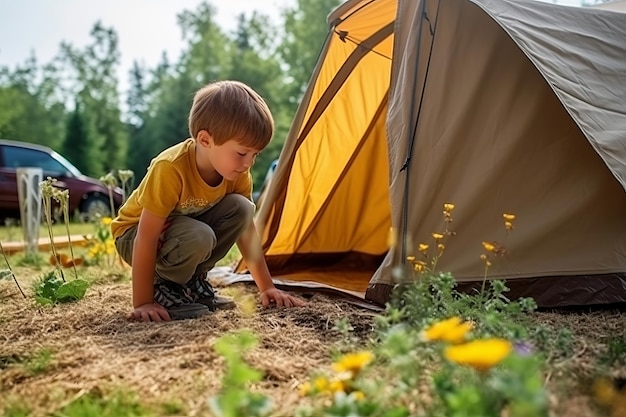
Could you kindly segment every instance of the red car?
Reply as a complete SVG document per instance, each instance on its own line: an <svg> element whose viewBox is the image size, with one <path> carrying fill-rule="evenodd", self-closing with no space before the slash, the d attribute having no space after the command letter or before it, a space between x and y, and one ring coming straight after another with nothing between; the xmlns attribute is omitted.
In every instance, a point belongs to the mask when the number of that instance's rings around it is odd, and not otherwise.
<svg viewBox="0 0 626 417"><path fill-rule="evenodd" d="M16 174L16 169L22 167L38 167L43 169L43 179L50 177L56 179L55 186L69 190L69 215L79 214L83 219L91 220L99 216L111 216L109 193L107 187L97 179L83 175L79 170L63 157L49 147L28 143L0 139L0 217L9 217L20 218L20 213ZM113 198L115 210L119 208L123 201L122 188L116 187L113 191Z"/></svg>

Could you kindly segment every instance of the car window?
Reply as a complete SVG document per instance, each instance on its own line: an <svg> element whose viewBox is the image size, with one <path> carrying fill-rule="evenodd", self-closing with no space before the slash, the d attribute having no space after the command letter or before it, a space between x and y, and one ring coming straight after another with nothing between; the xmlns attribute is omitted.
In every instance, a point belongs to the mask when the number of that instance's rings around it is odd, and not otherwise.
<svg viewBox="0 0 626 417"><path fill-rule="evenodd" d="M11 146L5 146L3 151L4 155L4 160L6 168L33 167L40 167L45 172L65 173L68 170L61 163L54 159L48 154L42 151Z"/></svg>

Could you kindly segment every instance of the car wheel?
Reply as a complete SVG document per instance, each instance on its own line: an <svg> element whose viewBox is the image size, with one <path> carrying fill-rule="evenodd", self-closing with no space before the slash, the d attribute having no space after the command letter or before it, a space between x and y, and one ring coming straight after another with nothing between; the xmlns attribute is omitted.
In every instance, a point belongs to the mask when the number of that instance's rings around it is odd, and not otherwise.
<svg viewBox="0 0 626 417"><path fill-rule="evenodd" d="M111 211L110 204L107 198L103 196L99 195L92 195L87 198L82 205L80 214L81 220L90 222L95 221L103 217L111 217Z"/></svg>

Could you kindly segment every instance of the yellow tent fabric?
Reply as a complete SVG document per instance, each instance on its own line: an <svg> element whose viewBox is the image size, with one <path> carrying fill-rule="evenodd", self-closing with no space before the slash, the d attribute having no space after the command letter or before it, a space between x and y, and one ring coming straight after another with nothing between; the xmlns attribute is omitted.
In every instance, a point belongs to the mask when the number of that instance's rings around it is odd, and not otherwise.
<svg viewBox="0 0 626 417"><path fill-rule="evenodd" d="M429 261L435 256L432 233L444 231L443 203L454 203L452 231L437 269L450 271L466 289L483 282L485 269L481 241L499 241L510 254L494 261L490 277L506 278L515 295L534 296L541 306L626 302L626 192L626 105L622 99L626 94L626 15L602 10L564 7L530 1L484 0L349 0L329 16L330 32L280 157L278 168L256 216L271 273L283 279L321 282L340 289L363 292L365 298L383 304L397 282L393 270L410 268L406 256L424 256L416 249L419 243L430 244ZM501 214L514 212L516 229L507 234Z"/></svg>
<svg viewBox="0 0 626 417"><path fill-rule="evenodd" d="M291 278L310 279L312 272L321 271L316 280L356 291L365 291L371 275L388 249L388 236L391 224L389 212L387 142L385 127L395 13L395 1L376 2L366 8L345 6L336 11L333 18L337 20L324 48L325 60L315 69L315 82L311 84L300 107L270 187L257 217L257 225L263 232L264 248L271 269L283 273L305 271L309 274L292 275ZM276 193L288 189L288 193ZM270 199L275 201L274 205L269 204ZM362 97L365 90L368 98Z"/></svg>

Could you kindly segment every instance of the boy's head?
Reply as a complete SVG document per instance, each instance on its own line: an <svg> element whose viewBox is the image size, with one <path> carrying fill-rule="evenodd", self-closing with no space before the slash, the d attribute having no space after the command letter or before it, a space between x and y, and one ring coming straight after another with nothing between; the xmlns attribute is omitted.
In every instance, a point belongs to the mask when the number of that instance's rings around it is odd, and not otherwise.
<svg viewBox="0 0 626 417"><path fill-rule="evenodd" d="M221 145L230 140L236 140L245 146L261 150L267 146L274 132L274 122L270 110L261 96L248 86L238 81L219 81L207 85L196 92L189 116L189 131L192 138L197 138L198 133L202 130L209 132L216 144Z"/></svg>

